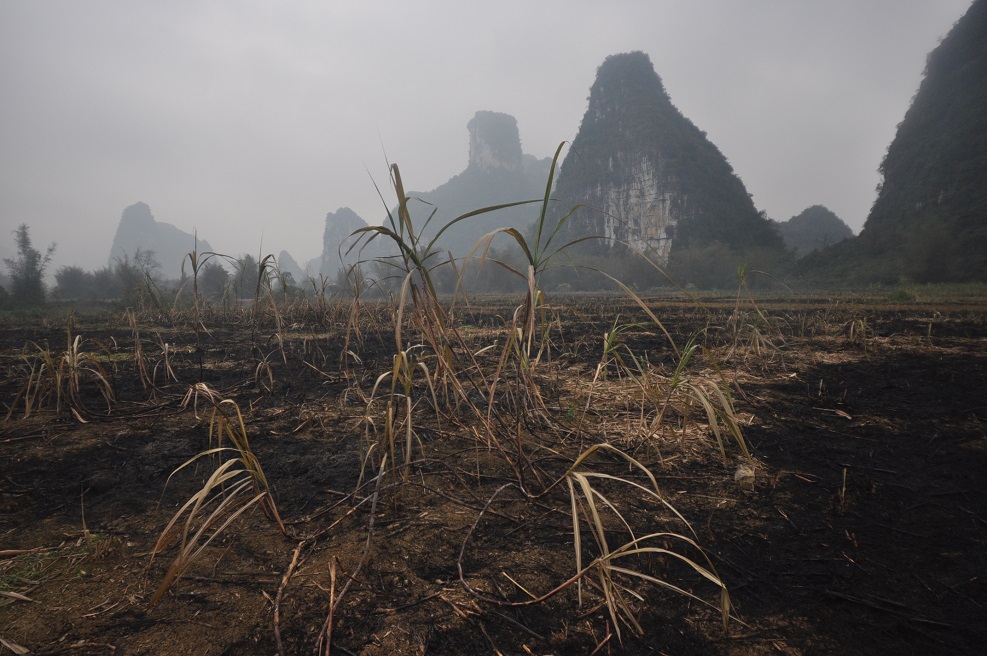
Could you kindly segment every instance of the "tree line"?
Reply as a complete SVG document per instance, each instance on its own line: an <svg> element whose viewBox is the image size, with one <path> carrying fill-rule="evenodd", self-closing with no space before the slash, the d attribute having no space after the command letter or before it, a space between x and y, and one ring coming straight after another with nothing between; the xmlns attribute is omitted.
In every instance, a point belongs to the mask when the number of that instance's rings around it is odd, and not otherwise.
<svg viewBox="0 0 987 656"><path fill-rule="evenodd" d="M161 266L152 250L138 249L135 253L117 258L111 265L90 271L74 265L60 267L54 274L54 287L47 284L46 277L56 246L53 242L43 254L32 244L29 226L22 224L15 231L16 257L4 259L6 277L0 276L0 309L30 308L42 306L49 301L119 302L127 306L137 305L149 299L175 295L189 280L185 272L180 280L167 280L160 273ZM290 274L261 266L257 259L248 254L235 258L223 256L207 257L199 253L202 263L195 272L197 292L200 296L214 300L254 298L261 276L263 285L283 295L299 293Z"/></svg>

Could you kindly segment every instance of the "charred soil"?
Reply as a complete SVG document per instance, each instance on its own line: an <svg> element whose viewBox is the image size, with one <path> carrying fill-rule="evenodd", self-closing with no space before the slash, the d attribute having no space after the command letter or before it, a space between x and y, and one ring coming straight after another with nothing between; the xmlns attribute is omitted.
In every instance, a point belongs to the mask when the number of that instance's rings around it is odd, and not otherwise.
<svg viewBox="0 0 987 656"><path fill-rule="evenodd" d="M657 299L649 304L669 336L631 303L611 298L583 298L544 308L547 328L537 374L538 403L518 417L487 403L483 385L446 397L451 387L422 348L413 391L389 409L382 399L396 352L390 308L368 308L354 335L347 310L283 309L276 325L246 316L203 316L198 337L188 318L105 316L64 321L6 322L0 331L0 397L9 416L0 429L0 654L389 654L877 654L978 653L987 640L987 428L987 312L978 303L892 305L795 298L739 308L730 300ZM265 496L215 535L175 581L161 589L179 549L180 535L157 545L167 524L224 460L223 451L191 460L216 445L210 426L219 398L234 402L268 485ZM635 375L669 383L680 359L671 343L698 346L689 368L732 398L751 460L727 437L724 458L701 406L691 416L678 404L662 417ZM513 303L487 301L456 316L464 342L475 348L478 379L502 378L503 404L518 408L508 370L497 368ZM599 576L590 573L576 581L573 513L582 519L582 566L634 536L663 534L633 567L651 579L611 571L630 617L611 614ZM667 505L607 475L648 488L648 476L615 451L599 451L591 458L600 506L621 510L603 521L614 542L604 546L591 536L587 501L564 481L580 454L605 442L650 470ZM54 366L73 355L79 383L73 390L64 376L42 406L26 413L25 389L48 356ZM703 552L730 592L731 620L723 629L718 588L679 559L660 553L682 549L684 535L703 549L683 548L696 561ZM386 455L388 414L413 407L392 448ZM619 320L619 359L606 360L603 343ZM691 598L655 581L685 589Z"/></svg>

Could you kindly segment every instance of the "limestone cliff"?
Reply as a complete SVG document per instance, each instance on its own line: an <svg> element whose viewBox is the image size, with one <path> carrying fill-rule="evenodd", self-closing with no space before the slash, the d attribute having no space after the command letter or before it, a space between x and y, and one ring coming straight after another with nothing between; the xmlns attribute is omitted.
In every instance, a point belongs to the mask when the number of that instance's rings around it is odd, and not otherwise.
<svg viewBox="0 0 987 656"><path fill-rule="evenodd" d="M578 134L559 171L553 220L577 205L582 205L569 222L566 231L570 238L599 234L609 246L623 242L666 258L676 249L699 248L717 242L735 251L759 247L782 249L780 237L755 207L744 186L715 145L673 105L647 54L639 52L609 56L600 66Z"/></svg>

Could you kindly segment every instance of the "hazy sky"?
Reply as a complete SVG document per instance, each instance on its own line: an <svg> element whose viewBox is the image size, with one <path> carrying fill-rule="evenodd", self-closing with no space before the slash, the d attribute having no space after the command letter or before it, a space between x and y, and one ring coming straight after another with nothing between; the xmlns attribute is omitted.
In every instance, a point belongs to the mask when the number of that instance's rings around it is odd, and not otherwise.
<svg viewBox="0 0 987 656"><path fill-rule="evenodd" d="M966 10L971 0L667 0L612 2L571 1L273 1L0 0L0 255L12 255L12 229L27 222L37 247L59 243L54 265L104 266L123 208L140 200L149 204L156 219L198 234L229 254L289 251L300 263L319 255L325 214L347 205L369 221L384 213L370 176L386 188L386 159L399 163L409 189L431 190L465 168L468 158L467 122L478 109L506 112L517 118L524 151L543 158L576 135L596 69L608 54L638 50L649 54L675 105L717 144L767 215L784 220L813 204L825 204L859 232L876 194L877 168L920 82L926 56Z"/></svg>

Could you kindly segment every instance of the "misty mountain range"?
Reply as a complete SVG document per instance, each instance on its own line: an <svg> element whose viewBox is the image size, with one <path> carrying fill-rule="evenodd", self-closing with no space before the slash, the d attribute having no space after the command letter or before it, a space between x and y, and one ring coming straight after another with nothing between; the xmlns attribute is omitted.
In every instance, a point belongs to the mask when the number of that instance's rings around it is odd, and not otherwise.
<svg viewBox="0 0 987 656"><path fill-rule="evenodd" d="M638 52L609 56L598 69L580 129L558 171L551 226L573 207L579 206L564 228L566 240L598 235L597 245L585 252L599 258L621 258L624 247L647 252L667 263L684 280L721 282L702 278L712 263L729 273L739 262L761 260L804 280L841 284L866 282L983 280L987 275L987 108L987 0L977 0L929 57L925 77L879 169L885 179L860 237L854 237L844 221L819 204L780 224L757 210L740 178L706 135L674 106L647 54ZM501 203L542 197L551 160L523 153L515 118L507 114L479 110L468 124L470 158L466 169L432 191L408 193L415 223L428 239L447 221L470 210ZM125 209L110 251L111 262L138 249L153 250L165 277L178 277L181 259L192 249L212 250L207 242L153 217L147 204L137 203ZM301 266L283 251L278 262L295 276L332 275L341 266L340 247L352 232L368 223L345 206L326 215L322 231L322 255ZM443 236L437 246L462 257L483 233L508 224L525 232L537 216L537 204L498 212L462 222Z"/></svg>

